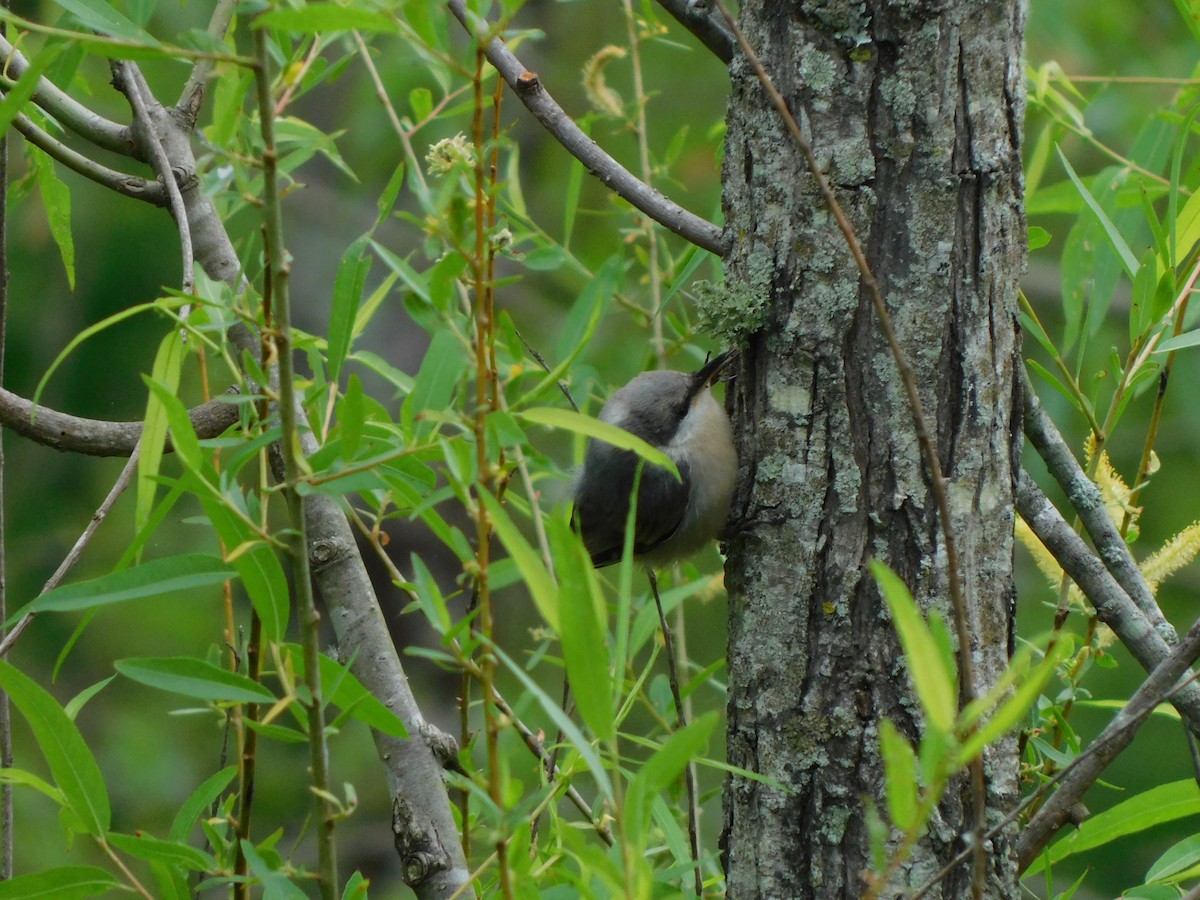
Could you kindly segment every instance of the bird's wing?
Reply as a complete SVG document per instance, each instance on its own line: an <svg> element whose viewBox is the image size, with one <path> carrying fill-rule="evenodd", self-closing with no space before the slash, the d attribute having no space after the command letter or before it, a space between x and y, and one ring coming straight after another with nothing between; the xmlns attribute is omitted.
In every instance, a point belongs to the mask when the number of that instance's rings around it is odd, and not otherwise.
<svg viewBox="0 0 1200 900"><path fill-rule="evenodd" d="M594 564L599 567L619 561L623 549L628 503L633 491L633 473L626 468L627 477L616 475L605 483L605 489L594 490L578 497L572 513L572 520L579 529ZM681 481L664 469L653 466L644 466L639 487L634 543L634 555L641 555L651 551L669 538L679 526L686 509L689 487L689 477L686 463L678 463Z"/></svg>

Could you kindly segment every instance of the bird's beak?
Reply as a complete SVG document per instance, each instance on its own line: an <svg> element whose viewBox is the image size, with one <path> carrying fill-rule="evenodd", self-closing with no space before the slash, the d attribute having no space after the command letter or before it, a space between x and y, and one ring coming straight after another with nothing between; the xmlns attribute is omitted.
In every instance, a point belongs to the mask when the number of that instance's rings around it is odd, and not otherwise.
<svg viewBox="0 0 1200 900"><path fill-rule="evenodd" d="M698 390L710 386L717 381L724 369L736 360L739 352L735 349L718 354L710 359L692 376Z"/></svg>

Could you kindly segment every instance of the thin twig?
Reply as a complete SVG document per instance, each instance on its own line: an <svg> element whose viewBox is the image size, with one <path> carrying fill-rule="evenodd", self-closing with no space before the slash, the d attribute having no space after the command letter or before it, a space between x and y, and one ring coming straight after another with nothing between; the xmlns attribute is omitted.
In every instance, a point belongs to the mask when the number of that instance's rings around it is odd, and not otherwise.
<svg viewBox="0 0 1200 900"><path fill-rule="evenodd" d="M281 200L278 188L278 165L266 29L255 28L255 83L263 147L263 200L267 270L264 277L270 279L274 316L262 333L273 349L273 361L278 368L278 412L282 433L279 443L285 475L284 491L290 523L290 553L300 624L305 683L310 695L304 704L307 714L311 773L318 853L319 889L322 900L332 900L339 895L336 846L334 842L335 810L330 798L329 759L326 740L324 705L320 674L320 615L316 608L309 562L306 515L302 499L296 489L302 475L300 465L301 443L293 362L289 289L290 262L283 244Z"/></svg>
<svg viewBox="0 0 1200 900"><path fill-rule="evenodd" d="M1180 678L1200 654L1200 620L1197 620L1173 651L1147 678L1089 747L1087 755L1073 766L1070 774L1061 779L1057 790L1023 828L1016 844L1019 871L1027 868L1066 821L1070 810L1099 778L1106 768L1132 740L1137 731L1161 701L1176 690ZM1187 683L1195 685L1190 677Z"/></svg>
<svg viewBox="0 0 1200 900"><path fill-rule="evenodd" d="M9 278L8 237L8 212L7 199L9 184L8 153L8 131L0 135L0 390L4 383ZM12 878L14 870L14 826L13 785L6 783L0 786L0 879L6 881ZM7 586L7 538L5 524L6 493L4 489L5 462L2 431L0 431L0 642L7 636L5 625L8 619ZM8 770L14 766L11 726L10 704L7 692L0 695L0 767ZM0 22L0 37L6 38L8 33L7 22ZM10 8L10 0L0 0L0 8Z"/></svg>
<svg viewBox="0 0 1200 900"><path fill-rule="evenodd" d="M43 586L41 593L43 594L58 586L77 561L98 528L105 519L116 501L132 480L140 454L140 444L137 444L130 454L127 462L107 496L98 508L74 545L52 575ZM16 642L34 617L34 613L28 613L0 640L0 657L5 656Z"/></svg>
<svg viewBox="0 0 1200 900"><path fill-rule="evenodd" d="M876 279L854 230L820 167L810 144L774 82L738 25L720 0L713 0L796 146L804 157L820 194L842 233L859 270L862 284L872 303L879 326L889 346L906 393L919 446L929 474L930 490L937 504L945 554L948 587L958 645L959 672L962 689L960 704L965 706L976 698L976 691L968 608L964 597L946 482L926 422L915 376L894 330L890 315ZM986 788L982 756L969 763L974 824L974 869L972 888L975 897L982 896L986 862L986 850L982 840L986 825Z"/></svg>
<svg viewBox="0 0 1200 900"><path fill-rule="evenodd" d="M99 115L76 101L43 76L32 98L37 106L52 116L69 130L99 147L124 156L135 157L134 144L128 128ZM19 78L29 67L29 62L4 36L0 36L0 57L5 74Z"/></svg>
<svg viewBox="0 0 1200 900"><path fill-rule="evenodd" d="M125 196L160 206L164 205L167 199L164 186L154 181L119 171L105 166L67 146L39 127L24 114L19 114L14 118L13 125L29 143L37 147L49 156L84 177Z"/></svg>
<svg viewBox="0 0 1200 900"><path fill-rule="evenodd" d="M575 124L545 89L537 75L527 69L497 37L486 41L488 26L486 22L478 22L467 11L464 0L448 0L448 8L473 37L485 43L487 58L539 122L603 184L669 230L698 246L722 257L728 252L730 242L719 227L688 211L639 180L604 151Z"/></svg>
<svg viewBox="0 0 1200 900"><path fill-rule="evenodd" d="M657 611L664 644L669 683L675 708L678 728L683 729L688 724L678 678L678 663L675 653L671 628L667 620L659 592L657 578L652 568L647 568L647 574ZM689 759L685 771L689 836L689 845L694 867L694 884L696 897L700 899L703 895L703 875L700 856L699 810L697 773L694 760Z"/></svg>
<svg viewBox="0 0 1200 900"><path fill-rule="evenodd" d="M215 61L208 58L197 59L177 102L176 110L190 126L194 128L205 95L206 83L215 66ZM207 30L208 37L216 41L223 40L226 34L237 5L237 0L217 0L212 13Z"/></svg>
<svg viewBox="0 0 1200 900"><path fill-rule="evenodd" d="M139 68L129 60L113 62L114 82L127 98L134 112L135 120L144 130L145 139L140 143L150 149L152 165L164 186L169 202L169 207L179 232L182 260L181 291L186 295L194 294L194 259L192 239L185 205L169 159L158 133L155 119L151 117L150 104L154 106L155 117L165 112L151 92Z"/></svg>

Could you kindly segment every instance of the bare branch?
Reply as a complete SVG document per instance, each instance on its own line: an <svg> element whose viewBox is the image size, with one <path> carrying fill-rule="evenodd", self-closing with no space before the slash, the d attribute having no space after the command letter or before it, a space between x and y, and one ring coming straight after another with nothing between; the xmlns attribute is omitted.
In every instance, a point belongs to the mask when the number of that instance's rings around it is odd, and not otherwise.
<svg viewBox="0 0 1200 900"><path fill-rule="evenodd" d="M530 111L565 149L582 162L591 174L632 205L671 231L703 249L722 257L727 253L730 242L719 227L688 211L638 179L604 151L576 125L544 88L536 74L526 69L499 38L493 38L484 46L487 58ZM479 40L486 39L487 23L470 20L463 0L448 0L448 7L467 31Z"/></svg>
<svg viewBox="0 0 1200 900"><path fill-rule="evenodd" d="M41 593L46 593L59 585L77 561L100 525L105 519L119 497L129 485L137 468L140 452L140 441L134 447L125 466L108 494L91 518L78 539L56 570L43 586ZM5 656L33 619L36 613L30 612L25 614L0 642L0 657Z"/></svg>
<svg viewBox="0 0 1200 900"><path fill-rule="evenodd" d="M1198 620L1171 654L1160 663L1088 748L1088 752L1060 782L1058 789L1030 820L1021 832L1016 848L1019 869L1023 871L1039 856L1045 846L1067 820L1070 810L1096 781L1107 767L1132 740L1138 729L1158 704L1178 689L1179 680L1200 654L1200 620ZM1188 687L1196 687L1193 675L1187 682Z"/></svg>
<svg viewBox="0 0 1200 900"><path fill-rule="evenodd" d="M1093 604L1101 620L1110 627L1138 662L1148 671L1152 671L1166 660L1172 652L1171 644L1155 629L1102 563L1026 473L1021 473L1016 489L1016 509L1034 533ZM1190 684L1175 695L1172 701L1195 733L1200 733L1200 685Z"/></svg>
<svg viewBox="0 0 1200 900"><path fill-rule="evenodd" d="M728 66L732 58L735 40L732 34L719 16L715 14L707 0L657 0L663 8L698 39L720 60Z"/></svg>
<svg viewBox="0 0 1200 900"><path fill-rule="evenodd" d="M162 185L150 180L111 169L68 147L40 128L24 114L18 114L14 120L14 125L28 141L52 158L78 173L116 192L131 198L145 201L158 206L164 205L166 198Z"/></svg>
<svg viewBox="0 0 1200 900"><path fill-rule="evenodd" d="M1166 643L1174 644L1178 638L1175 630L1163 615L1125 541L1107 512L1100 490L1085 473L1042 405L1023 370L1024 433L1045 463L1052 477L1059 483L1096 547L1098 557Z"/></svg>
<svg viewBox="0 0 1200 900"><path fill-rule="evenodd" d="M137 445L143 430L143 422L120 422L77 417L40 406L35 407L31 402L0 387L0 425L37 443L62 451L102 457L129 456ZM217 398L191 410L189 416L198 436L203 439L217 437L238 422L239 412L237 405L228 402L228 398Z"/></svg>
<svg viewBox="0 0 1200 900"><path fill-rule="evenodd" d="M159 134L161 121L170 114L155 98L138 67L129 60L113 62L114 85L127 97L135 115L135 126L143 131L139 144L149 150L151 163L165 189L171 212L179 232L182 260L181 289L184 294L192 294L194 290L194 261L191 234L186 210L176 177Z"/></svg>
<svg viewBox="0 0 1200 900"><path fill-rule="evenodd" d="M205 96L205 84L215 65L215 61L210 58L200 58L195 63L176 105L176 110L190 129L194 127ZM218 0L213 10L207 30L209 36L217 40L223 39L227 31L236 6L236 0Z"/></svg>
<svg viewBox="0 0 1200 900"><path fill-rule="evenodd" d="M126 156L136 156L128 128L101 116L76 101L42 76L32 99L42 109L56 119L68 129L99 147ZM28 69L29 64L25 57L11 45L5 37L0 36L0 58L6 62L5 74L18 78Z"/></svg>

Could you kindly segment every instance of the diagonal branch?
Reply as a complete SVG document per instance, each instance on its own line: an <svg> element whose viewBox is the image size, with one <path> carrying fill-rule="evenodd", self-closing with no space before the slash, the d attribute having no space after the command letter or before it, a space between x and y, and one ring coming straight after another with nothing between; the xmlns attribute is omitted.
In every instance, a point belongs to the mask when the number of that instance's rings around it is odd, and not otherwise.
<svg viewBox="0 0 1200 900"><path fill-rule="evenodd" d="M491 38L484 47L487 58L530 111L562 146L582 163L593 176L635 207L668 229L694 244L720 257L727 253L730 242L719 227L686 210L637 178L603 150L577 126L545 89L537 75L527 70L499 38ZM471 35L481 42L487 38L487 22L479 22L468 14L464 0L448 0L449 9Z"/></svg>
<svg viewBox="0 0 1200 900"><path fill-rule="evenodd" d="M38 405L0 387L0 425L37 443L62 451L102 457L129 456L139 442L143 429L142 421L120 422L77 417ZM222 396L189 411L189 416L200 439L216 438L239 421L239 407Z"/></svg>
<svg viewBox="0 0 1200 900"><path fill-rule="evenodd" d="M1133 656L1148 672L1160 665L1172 653L1172 646L1150 623L1102 563L1026 473L1022 472L1016 486L1016 508L1033 532L1092 603L1100 619L1114 631ZM1194 732L1200 734L1200 686L1193 683L1179 690L1171 700Z"/></svg>
<svg viewBox="0 0 1200 900"><path fill-rule="evenodd" d="M735 40L733 35L720 17L715 13L707 0L657 0L663 8L698 39L720 60L727 65L732 59Z"/></svg>
<svg viewBox="0 0 1200 900"><path fill-rule="evenodd" d="M99 184L125 196L162 206L165 202L163 186L153 181L109 168L70 148L39 127L24 114L18 114L14 119L14 127L32 144L63 165Z"/></svg>
<svg viewBox="0 0 1200 900"><path fill-rule="evenodd" d="M1019 868L1022 872L1039 856L1046 845L1067 820L1071 809L1100 777L1104 770L1131 741L1139 728L1163 699L1175 699L1170 695L1179 688L1179 680L1200 654L1200 620L1198 620L1174 649L1154 670L1090 746L1087 753L1061 781L1057 790L1022 829L1016 847ZM1187 682L1187 687L1196 687L1193 675Z"/></svg>
<svg viewBox="0 0 1200 900"><path fill-rule="evenodd" d="M76 101L42 76L32 98L36 105L56 119L68 129L99 147L124 156L135 156L134 142L127 128L100 115ZM29 68L29 62L4 36L0 36L0 58L4 63L4 74L18 79Z"/></svg>
<svg viewBox="0 0 1200 900"><path fill-rule="evenodd" d="M1023 368L1024 434L1046 464L1051 476L1059 483L1095 545L1098 556L1113 577L1167 644L1174 644L1177 638L1175 630L1163 615L1124 539L1108 514L1100 490L1079 465L1074 455L1042 406Z"/></svg>

